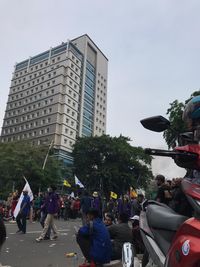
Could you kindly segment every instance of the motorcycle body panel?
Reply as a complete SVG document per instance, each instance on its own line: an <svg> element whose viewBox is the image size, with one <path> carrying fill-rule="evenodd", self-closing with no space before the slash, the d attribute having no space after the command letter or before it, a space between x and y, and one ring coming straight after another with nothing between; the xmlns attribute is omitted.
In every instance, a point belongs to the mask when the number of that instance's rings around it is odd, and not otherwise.
<svg viewBox="0 0 200 267"><path fill-rule="evenodd" d="M168 253L167 256L165 266L168 267L193 267L200 266L200 253L200 221L195 218L191 218L186 221L183 224L179 229L176 234L174 238Z"/></svg>

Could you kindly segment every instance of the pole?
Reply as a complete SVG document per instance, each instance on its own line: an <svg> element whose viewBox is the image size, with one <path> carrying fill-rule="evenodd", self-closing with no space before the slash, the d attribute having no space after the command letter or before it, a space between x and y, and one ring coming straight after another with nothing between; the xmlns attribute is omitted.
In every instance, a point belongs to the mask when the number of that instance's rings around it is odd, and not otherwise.
<svg viewBox="0 0 200 267"><path fill-rule="evenodd" d="M14 194L15 188L15 182L13 181L12 191Z"/></svg>
<svg viewBox="0 0 200 267"><path fill-rule="evenodd" d="M52 140L50 144L46 155L44 160L42 170L44 170L44 168L45 168L48 157L51 147L52 148L54 141Z"/></svg>

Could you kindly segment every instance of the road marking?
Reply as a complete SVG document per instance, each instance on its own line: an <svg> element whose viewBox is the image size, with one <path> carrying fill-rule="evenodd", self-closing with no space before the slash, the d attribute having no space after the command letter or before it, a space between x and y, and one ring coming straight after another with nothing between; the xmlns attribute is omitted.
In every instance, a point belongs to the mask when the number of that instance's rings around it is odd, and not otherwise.
<svg viewBox="0 0 200 267"><path fill-rule="evenodd" d="M41 233L43 231L41 230L39 231L29 231L25 233L27 234ZM62 229L58 230L58 232L68 232L71 230L69 229ZM11 235L17 234L15 233L8 233ZM20 235L20 234L19 233L19 235Z"/></svg>

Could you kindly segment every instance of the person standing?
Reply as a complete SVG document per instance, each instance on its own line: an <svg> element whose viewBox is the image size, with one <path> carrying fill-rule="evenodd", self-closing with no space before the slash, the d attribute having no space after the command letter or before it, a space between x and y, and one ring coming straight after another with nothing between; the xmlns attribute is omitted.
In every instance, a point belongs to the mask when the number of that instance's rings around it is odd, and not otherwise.
<svg viewBox="0 0 200 267"><path fill-rule="evenodd" d="M85 225L86 225L87 221L86 219L86 215L90 208L91 208L91 204L92 200L87 191L86 192L85 190L84 195L81 199L80 204L81 208L82 224Z"/></svg>
<svg viewBox="0 0 200 267"><path fill-rule="evenodd" d="M17 233L21 233L20 232L24 234L26 233L26 219L28 215L30 212L30 198L28 194L28 192L29 191L25 190L23 192L23 198L20 206L20 210L16 218L17 226L18 224L18 229Z"/></svg>
<svg viewBox="0 0 200 267"><path fill-rule="evenodd" d="M102 218L102 202L100 197L98 193L99 192L94 191L93 194L93 199L91 204L91 208L98 210L99 214L99 217Z"/></svg>
<svg viewBox="0 0 200 267"><path fill-rule="evenodd" d="M161 203L165 203L163 204L169 205L170 201L172 200L172 196L171 189L165 182L165 178L164 176L159 174L160 175L157 175L155 179L157 184L158 188L156 199L156 201L160 202Z"/></svg>
<svg viewBox="0 0 200 267"><path fill-rule="evenodd" d="M51 240L55 240L58 238L58 234L56 226L54 222L54 216L57 215L59 207L59 198L55 191L56 189L56 187L55 186L51 186L48 190L48 196L45 202L45 204L47 211L47 216L44 223L44 227L42 232L40 236L37 238L36 239L37 242L43 241L48 231L48 230L50 226L53 232L53 236L51 239Z"/></svg>

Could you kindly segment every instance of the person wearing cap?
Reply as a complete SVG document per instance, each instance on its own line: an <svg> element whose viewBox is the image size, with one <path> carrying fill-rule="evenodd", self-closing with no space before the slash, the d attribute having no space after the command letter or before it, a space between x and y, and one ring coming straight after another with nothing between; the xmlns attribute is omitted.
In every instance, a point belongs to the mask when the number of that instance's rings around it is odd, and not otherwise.
<svg viewBox="0 0 200 267"><path fill-rule="evenodd" d="M93 194L93 199L91 205L92 208L98 210L99 214L99 217L102 218L102 204L101 199L98 194L98 192L94 191Z"/></svg>
<svg viewBox="0 0 200 267"><path fill-rule="evenodd" d="M30 212L30 198L27 190L24 190L23 193L23 198L20 206L20 210L16 218L16 222L17 222L18 229L17 233L21 233L25 234L26 232L26 219L28 215Z"/></svg>
<svg viewBox="0 0 200 267"><path fill-rule="evenodd" d="M146 206L143 206L144 202L145 204L147 200L145 198L144 193L140 190L138 190L137 193L137 198L132 200L131 203L131 217L135 216L133 215L138 215L139 217L141 210Z"/></svg>

